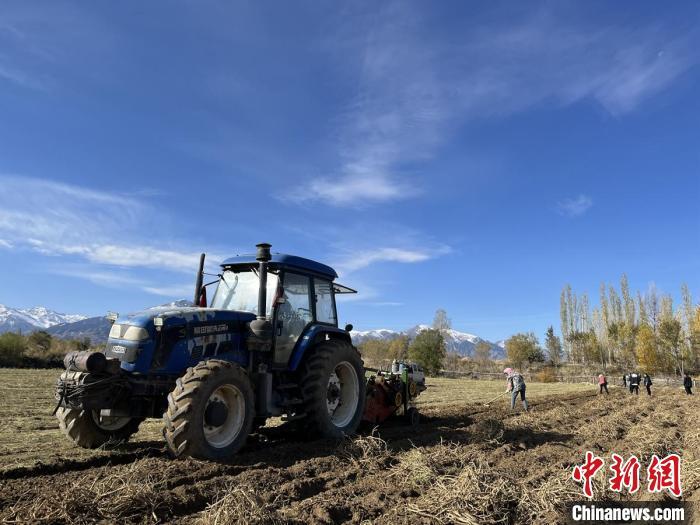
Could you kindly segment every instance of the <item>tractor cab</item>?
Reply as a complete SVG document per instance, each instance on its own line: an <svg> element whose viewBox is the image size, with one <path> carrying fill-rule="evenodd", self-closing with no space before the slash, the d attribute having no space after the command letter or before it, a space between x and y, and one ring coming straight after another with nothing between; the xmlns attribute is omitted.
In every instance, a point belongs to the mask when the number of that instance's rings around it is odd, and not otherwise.
<svg viewBox="0 0 700 525"><path fill-rule="evenodd" d="M221 264L222 270L219 280L209 284L216 285L209 307L216 310L229 310L253 314L268 321L271 327L269 341L263 348L271 354L270 364L272 368L286 368L298 347L305 346L299 341L313 338L316 332L331 332L347 334L346 330L339 330L335 295L357 292L347 287L333 282L337 275L333 268L312 260L292 255L278 254L263 255L267 259L265 268L261 273L259 255L239 255L228 259ZM206 294L202 286L197 302L202 305ZM261 277L264 271L264 301L261 301Z"/></svg>

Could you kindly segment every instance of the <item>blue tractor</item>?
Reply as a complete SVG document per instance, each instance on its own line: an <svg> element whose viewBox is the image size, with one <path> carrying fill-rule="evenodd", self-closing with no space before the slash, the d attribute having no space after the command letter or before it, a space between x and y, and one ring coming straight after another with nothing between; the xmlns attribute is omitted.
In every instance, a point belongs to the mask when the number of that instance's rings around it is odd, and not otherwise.
<svg viewBox="0 0 700 525"><path fill-rule="evenodd" d="M200 260L195 289L194 306L159 307L124 316L114 315L105 352L75 352L65 356L66 369L58 380L56 391L58 420L61 430L80 447L94 448L127 440L145 418L164 418L164 437L173 455L223 460L238 451L254 429L263 425L268 417L281 416L286 420L297 420L318 436L335 438L355 432L361 420L365 403L365 383L363 361L350 339L351 325L338 328L335 296L355 291L334 282L338 275L331 267L302 257L270 253L270 244L258 244L256 255L241 255L223 261L218 279L204 286L204 254ZM217 285L211 300L207 306L206 291L208 285Z"/></svg>

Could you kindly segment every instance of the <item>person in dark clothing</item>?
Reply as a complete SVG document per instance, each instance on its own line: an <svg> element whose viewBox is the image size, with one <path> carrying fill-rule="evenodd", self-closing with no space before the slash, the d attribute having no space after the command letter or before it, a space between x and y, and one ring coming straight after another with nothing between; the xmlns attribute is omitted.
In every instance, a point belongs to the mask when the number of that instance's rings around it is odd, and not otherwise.
<svg viewBox="0 0 700 525"><path fill-rule="evenodd" d="M639 390L640 376L637 372L632 372L629 377L629 385L630 393L633 393L637 395L639 394Z"/></svg>
<svg viewBox="0 0 700 525"><path fill-rule="evenodd" d="M599 390L599 395L603 393L603 390L605 390L605 393L609 395L608 387L607 384L607 380L604 374L599 374L598 378Z"/></svg>
<svg viewBox="0 0 700 525"><path fill-rule="evenodd" d="M645 373L643 379L643 383L646 388L647 393L650 397L651 395L651 391L652 381L648 373Z"/></svg>
<svg viewBox="0 0 700 525"><path fill-rule="evenodd" d="M623 374L622 379L624 389L625 388L627 387L627 376Z"/></svg>
<svg viewBox="0 0 700 525"><path fill-rule="evenodd" d="M693 381L688 372L685 373L684 382L684 387L687 395L693 395L692 389L693 385Z"/></svg>

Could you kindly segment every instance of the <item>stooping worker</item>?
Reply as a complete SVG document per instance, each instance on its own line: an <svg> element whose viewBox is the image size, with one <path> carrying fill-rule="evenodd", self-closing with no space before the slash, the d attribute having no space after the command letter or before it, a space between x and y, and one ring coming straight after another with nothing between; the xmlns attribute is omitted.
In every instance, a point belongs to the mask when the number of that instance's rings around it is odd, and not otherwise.
<svg viewBox="0 0 700 525"><path fill-rule="evenodd" d="M599 391L599 395L603 393L603 390L605 390L605 393L609 395L607 380L604 374L600 373L598 377Z"/></svg>
<svg viewBox="0 0 700 525"><path fill-rule="evenodd" d="M645 373L643 379L643 383L646 388L647 393L650 397L651 395L651 391L652 381L648 373Z"/></svg>
<svg viewBox="0 0 700 525"><path fill-rule="evenodd" d="M519 392L525 411L528 411L528 404L526 398L526 385L523 376L518 372L510 368L505 368L503 372L507 377L507 388L506 393L511 392L511 410L515 409L515 403Z"/></svg>
<svg viewBox="0 0 700 525"><path fill-rule="evenodd" d="M688 372L685 373L684 382L684 387L687 395L693 395L692 389L693 385L693 381Z"/></svg>
<svg viewBox="0 0 700 525"><path fill-rule="evenodd" d="M629 376L629 387L630 393L633 393L637 395L639 394L640 375L636 372L632 372Z"/></svg>

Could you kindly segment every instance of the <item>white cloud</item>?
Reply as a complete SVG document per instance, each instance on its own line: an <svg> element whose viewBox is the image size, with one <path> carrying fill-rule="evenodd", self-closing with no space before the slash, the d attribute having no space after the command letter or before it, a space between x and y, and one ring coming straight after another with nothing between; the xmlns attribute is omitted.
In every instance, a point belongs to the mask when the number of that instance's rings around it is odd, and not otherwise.
<svg viewBox="0 0 700 525"><path fill-rule="evenodd" d="M0 247L9 249L13 248L13 244L3 239L0 239Z"/></svg>
<svg viewBox="0 0 700 525"><path fill-rule="evenodd" d="M410 187L394 180L389 176L378 172L361 174L351 172L336 180L329 178L319 178L311 181L309 187L305 187L296 192L289 194L285 197L292 201L301 202L316 200L335 205L360 205L367 202L389 200L407 197L418 192L416 188Z"/></svg>
<svg viewBox="0 0 700 525"><path fill-rule="evenodd" d="M414 263L423 262L442 255L449 252L449 247L443 246L435 250L396 248L389 247L370 250L359 250L344 254L336 265L340 273L345 274L362 269L379 262Z"/></svg>
<svg viewBox="0 0 700 525"><path fill-rule="evenodd" d="M50 267L46 270L53 274L83 279L98 285L108 287L117 288L125 286L141 286L144 284L142 280L129 275L112 271L102 271L96 270L82 266L69 266L67 267Z"/></svg>
<svg viewBox="0 0 700 525"><path fill-rule="evenodd" d="M358 252L348 256L339 266L344 272L349 272L364 268L376 262L389 262L412 263L427 261L431 257L428 253L416 250L412 250L392 248L382 248L375 250Z"/></svg>
<svg viewBox="0 0 700 525"><path fill-rule="evenodd" d="M567 198L557 203L557 208L560 213L567 216L572 217L580 216L587 212L593 205L593 201L588 195L581 194L574 198Z"/></svg>
<svg viewBox="0 0 700 525"><path fill-rule="evenodd" d="M188 298L194 294L194 282L189 284L184 284L172 286L149 286L143 287L143 290L149 293L156 295L180 299L186 297Z"/></svg>
<svg viewBox="0 0 700 525"><path fill-rule="evenodd" d="M565 106L588 99L595 101L615 117L634 110L646 99L667 87L681 74L699 61L697 36L659 27L636 27L605 24L597 20L585 20L573 13L542 11L517 19L510 17L478 21L460 36L447 38L443 33L426 30L425 17L399 2L362 24L351 18L354 30L344 42L336 43L338 63L343 64L344 75L355 63L357 92L344 113L336 121L338 167L328 174L313 176L283 198L296 202L315 200L340 207L401 199L420 193L427 181L415 166L437 154L439 147L449 140L456 127L469 120L503 117L538 105ZM333 35L344 32L335 27Z"/></svg>
<svg viewBox="0 0 700 525"><path fill-rule="evenodd" d="M5 175L0 175L0 184L4 190L0 195L0 233L9 247L30 249L45 255L73 255L95 264L128 267L156 268L187 272L195 272L200 252L177 249L157 245L158 222L167 222L159 213L139 199L131 195L102 191L40 179ZM212 254L208 261L217 261L220 257Z"/></svg>

